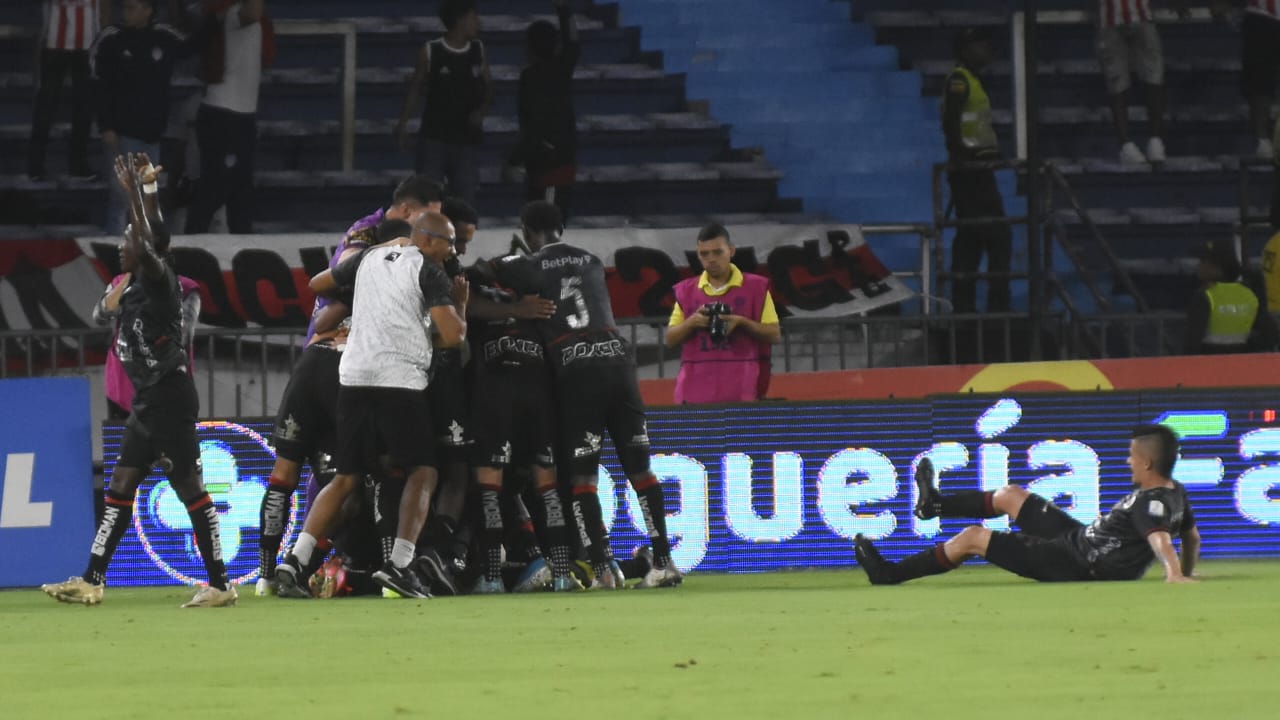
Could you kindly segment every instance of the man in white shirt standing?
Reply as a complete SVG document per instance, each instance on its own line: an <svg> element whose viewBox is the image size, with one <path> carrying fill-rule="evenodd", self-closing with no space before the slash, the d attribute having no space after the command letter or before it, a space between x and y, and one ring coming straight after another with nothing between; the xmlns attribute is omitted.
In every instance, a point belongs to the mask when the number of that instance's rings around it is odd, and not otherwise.
<svg viewBox="0 0 1280 720"><path fill-rule="evenodd" d="M390 558L373 580L402 597L429 597L410 565L438 478L426 390L432 352L431 335L434 327L445 345L459 345L466 337L465 311L469 292L465 277L450 281L441 264L454 252L455 230L442 214L428 211L412 217L409 244L393 243L371 247L338 265L326 281L314 280L313 289L319 294L354 285L350 336L341 362L337 415L336 478L319 494L306 519L304 530L275 573L280 597L311 597L303 569L310 565L317 538L326 536L343 503L366 475L380 471L379 455L386 454L391 467L405 471L406 481L400 504L398 526Z"/></svg>
<svg viewBox="0 0 1280 720"><path fill-rule="evenodd" d="M205 52L203 74L206 85L203 101L197 113L196 130L200 159L200 176L196 184L185 227L186 234L207 233L216 210L225 205L228 229L231 233L246 234L252 231L252 187L259 89L264 61L274 46L269 37L270 29L264 19L264 0L242 0L206 18L206 22L217 22L210 45Z"/></svg>

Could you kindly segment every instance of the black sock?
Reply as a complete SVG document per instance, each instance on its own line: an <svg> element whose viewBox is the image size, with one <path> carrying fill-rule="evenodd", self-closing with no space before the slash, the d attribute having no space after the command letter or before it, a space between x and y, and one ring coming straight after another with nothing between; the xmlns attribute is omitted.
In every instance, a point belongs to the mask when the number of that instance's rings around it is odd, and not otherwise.
<svg viewBox="0 0 1280 720"><path fill-rule="evenodd" d="M943 544L939 544L934 547L923 550L900 561L894 566L894 570L901 581L949 572L957 567L957 563L952 563L946 556Z"/></svg>
<svg viewBox="0 0 1280 720"><path fill-rule="evenodd" d="M598 569L607 565L608 559L608 535L604 528L602 511L596 487L588 485L574 487L573 509L579 532L579 538L588 555L591 564Z"/></svg>
<svg viewBox="0 0 1280 720"><path fill-rule="evenodd" d="M544 511L547 542L550 554L553 573L554 577L568 577L571 573L571 540L559 492L552 486L540 494Z"/></svg>
<svg viewBox="0 0 1280 720"><path fill-rule="evenodd" d="M384 564L389 564L398 530L400 503L404 488L404 480L382 477L373 483L373 506L375 523L380 542Z"/></svg>
<svg viewBox="0 0 1280 720"><path fill-rule="evenodd" d="M288 516L292 505L293 491L286 486L271 483L264 494L259 513L260 526L259 560L260 577L273 578Z"/></svg>
<svg viewBox="0 0 1280 720"><path fill-rule="evenodd" d="M940 517L949 518L990 518L997 517L1003 514L995 509L993 505L994 491L959 491L939 495Z"/></svg>
<svg viewBox="0 0 1280 720"><path fill-rule="evenodd" d="M481 509L483 520L483 527L480 540L484 576L487 581L501 580L503 522L499 499L499 489L494 487L481 486Z"/></svg>
<svg viewBox="0 0 1280 720"><path fill-rule="evenodd" d="M229 586L229 579L222 555L219 519L217 509L211 497L205 491L186 507L191 520L199 551L204 562L211 586L225 591Z"/></svg>
<svg viewBox="0 0 1280 720"><path fill-rule="evenodd" d="M91 554L87 569L82 578L87 582L100 585L105 583L105 575L115 551L121 539L131 524L136 493L120 494L108 488L105 494L104 511L91 547Z"/></svg>
<svg viewBox="0 0 1280 720"><path fill-rule="evenodd" d="M662 483L652 474L639 483L633 482L640 504L653 551L655 567L663 568L669 563L671 551L666 524L665 498Z"/></svg>

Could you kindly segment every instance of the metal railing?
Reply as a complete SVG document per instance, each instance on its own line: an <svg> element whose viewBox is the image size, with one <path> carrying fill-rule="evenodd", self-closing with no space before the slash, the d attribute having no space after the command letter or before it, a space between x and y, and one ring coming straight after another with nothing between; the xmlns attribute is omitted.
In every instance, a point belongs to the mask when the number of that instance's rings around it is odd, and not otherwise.
<svg viewBox="0 0 1280 720"><path fill-rule="evenodd" d="M1180 334L1183 317L1170 313L1111 314L1083 317L1048 312L1037 326L1021 313L971 315L947 314L898 316L879 315L832 318L782 318L782 342L774 348L773 363L777 372L829 371L919 365L1028 361L1032 336L1045 344L1047 360L1169 354ZM200 328L195 341L196 378L203 417L272 415L303 347L303 328ZM0 331L0 378L32 377L99 372L112 338L109 328ZM678 371L680 352L663 343L668 318L621 318L619 328L636 350L643 377L672 377Z"/></svg>
<svg viewBox="0 0 1280 720"><path fill-rule="evenodd" d="M342 42L343 62L341 70L342 107L340 121L341 142L340 147L342 170L348 172L354 170L355 126L355 106L357 82L357 33L355 25L350 22L329 22L282 20L274 24L274 31L280 35L305 36L339 36Z"/></svg>
<svg viewBox="0 0 1280 720"><path fill-rule="evenodd" d="M1057 200L1060 194L1066 201L1069 210L1075 214L1085 228L1089 236L1107 261L1107 269L1115 279L1133 298L1138 311L1147 312L1149 305L1122 264L1120 258L1075 194L1070 184L1060 170L1053 163L1044 163L1041 170L1048 181L1045 186L1046 198L1046 220L1051 231L1047 236L1062 247L1073 263L1099 307L1106 311L1110 310L1111 303L1106 293L1097 286L1094 274L1084 261L1079 250L1070 239L1061 218L1057 212ZM1045 252L1045 271L1052 273L1051 253Z"/></svg>

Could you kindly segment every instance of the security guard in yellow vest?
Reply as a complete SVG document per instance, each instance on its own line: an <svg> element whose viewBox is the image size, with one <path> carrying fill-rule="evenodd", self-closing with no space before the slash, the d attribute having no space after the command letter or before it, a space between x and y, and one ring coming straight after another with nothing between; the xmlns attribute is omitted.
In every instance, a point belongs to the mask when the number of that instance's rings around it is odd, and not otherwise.
<svg viewBox="0 0 1280 720"><path fill-rule="evenodd" d="M1259 301L1255 293L1240 281L1241 267L1232 243L1217 242L1200 249L1198 272L1203 287L1193 299L1188 315L1186 350L1188 354L1215 354L1247 352L1257 350L1274 350L1276 342L1275 328L1268 313L1259 312Z"/></svg>
<svg viewBox="0 0 1280 720"><path fill-rule="evenodd" d="M999 160L1000 154L993 124L991 103L978 74L994 59L991 43L982 30L970 28L960 32L953 45L958 67L947 77L942 108L942 125L951 166L947 175L957 219L1005 217L1005 212L993 169L964 169L964 162ZM958 313L976 313L976 279L971 274L978 271L983 254L987 254L987 272L992 273L1009 273L1012 240L1010 228L1006 223L960 227L953 240L952 261L954 311ZM987 312L1007 312L1010 308L1009 278L988 278Z"/></svg>

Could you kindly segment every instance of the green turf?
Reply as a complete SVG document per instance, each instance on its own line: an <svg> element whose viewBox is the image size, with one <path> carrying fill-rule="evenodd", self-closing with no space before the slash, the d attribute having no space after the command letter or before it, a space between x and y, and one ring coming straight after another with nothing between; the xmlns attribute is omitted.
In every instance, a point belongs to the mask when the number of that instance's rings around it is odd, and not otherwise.
<svg viewBox="0 0 1280 720"><path fill-rule="evenodd" d="M978 718L1274 718L1280 716L1280 563L1209 563L1199 586L1165 586L1156 575L1140 583L1039 585L982 566L900 587L871 588L859 571L690 577L682 589L601 594L450 598L422 602L373 599L291 601L243 596L238 609L178 610L190 593L180 589L109 590L103 607L60 606L34 590L0 592L0 718L391 718L579 718Z"/></svg>

